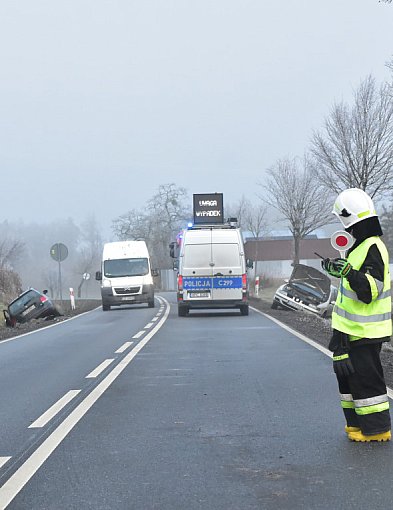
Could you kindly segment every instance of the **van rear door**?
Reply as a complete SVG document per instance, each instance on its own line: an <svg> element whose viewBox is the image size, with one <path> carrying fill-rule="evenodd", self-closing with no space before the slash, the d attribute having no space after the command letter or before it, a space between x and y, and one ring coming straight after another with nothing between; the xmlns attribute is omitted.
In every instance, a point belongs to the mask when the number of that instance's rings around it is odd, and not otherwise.
<svg viewBox="0 0 393 510"><path fill-rule="evenodd" d="M185 244L184 249L182 268L183 288L186 293L183 298L185 300L212 300L212 278L213 274L212 259L212 243L207 241L211 240L211 232L209 232L208 239L205 238L205 242L199 243L198 242Z"/></svg>
<svg viewBox="0 0 393 510"><path fill-rule="evenodd" d="M213 243L212 248L213 276L212 295L213 300L218 300L222 301L229 300L242 300L242 264L239 243Z"/></svg>

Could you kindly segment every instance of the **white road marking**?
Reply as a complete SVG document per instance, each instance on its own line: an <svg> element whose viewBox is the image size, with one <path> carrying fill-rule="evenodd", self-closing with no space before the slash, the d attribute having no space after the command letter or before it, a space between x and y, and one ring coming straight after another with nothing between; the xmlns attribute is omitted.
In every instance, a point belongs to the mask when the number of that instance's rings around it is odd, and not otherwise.
<svg viewBox="0 0 393 510"><path fill-rule="evenodd" d="M9 460L11 459L10 455L9 457L0 457L0 468Z"/></svg>
<svg viewBox="0 0 393 510"><path fill-rule="evenodd" d="M114 360L115 359L106 359L95 369L89 374L85 377L88 378L94 378L96 377L106 369Z"/></svg>
<svg viewBox="0 0 393 510"><path fill-rule="evenodd" d="M69 321L74 320L86 314L90 313L100 307L82 313L70 318L64 320L55 324L51 324L51 325L40 328L36 330L32 331L16 336L0 341L0 344L5 343L12 341L17 340L23 337L34 334L53 327L58 326Z"/></svg>
<svg viewBox="0 0 393 510"><path fill-rule="evenodd" d="M152 322L156 322L159 318L160 317L154 317L152 320Z"/></svg>
<svg viewBox="0 0 393 510"><path fill-rule="evenodd" d="M299 333L280 321L275 318L268 315L253 307L251 307L252 310L260 314L279 325L281 327L305 342L312 346L331 358L332 358L333 354L327 349L306 336ZM393 399L393 390L387 387L387 393L390 399Z"/></svg>
<svg viewBox="0 0 393 510"><path fill-rule="evenodd" d="M130 347L134 342L130 341L126 342L125 342L120 348L115 351L115 353L122 353Z"/></svg>
<svg viewBox="0 0 393 510"><path fill-rule="evenodd" d="M147 324L144 328L145 329L150 329L153 325L153 323L151 322Z"/></svg>
<svg viewBox="0 0 393 510"><path fill-rule="evenodd" d="M143 331L140 331L133 336L132 338L137 339L141 337L145 332L146 331L141 330Z"/></svg>
<svg viewBox="0 0 393 510"><path fill-rule="evenodd" d="M27 428L40 428L44 426L57 414L78 394L79 394L81 390L71 390L67 393L52 406L35 421Z"/></svg>
<svg viewBox="0 0 393 510"><path fill-rule="evenodd" d="M64 420L52 433L32 454L4 484L0 488L0 510L4 510L41 466L98 399L109 387L139 352L159 330L165 322L170 312L170 305L163 297L162 299L167 305L166 313L163 317L147 335L144 339L135 346L92 391Z"/></svg>

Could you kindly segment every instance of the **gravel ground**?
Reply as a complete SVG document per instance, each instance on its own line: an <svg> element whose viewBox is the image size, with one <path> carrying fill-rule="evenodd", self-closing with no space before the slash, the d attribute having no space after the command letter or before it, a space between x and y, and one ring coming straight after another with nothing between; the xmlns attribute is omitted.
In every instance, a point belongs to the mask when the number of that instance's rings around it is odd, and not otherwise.
<svg viewBox="0 0 393 510"><path fill-rule="evenodd" d="M324 319L318 316L308 313L279 309L273 310L271 307L271 298L260 298L250 297L250 305L282 322L298 332L303 334L309 338L322 345L327 347L331 336L331 323L330 319ZM25 324L19 324L14 328L0 327L0 341L19 335L27 333L62 321L95 308L101 306L101 300L78 300L76 303L76 309L71 311L69 302L62 305L56 303L64 315L51 319L45 319L33 320ZM384 343L381 355L387 385L393 389L393 348L391 343Z"/></svg>

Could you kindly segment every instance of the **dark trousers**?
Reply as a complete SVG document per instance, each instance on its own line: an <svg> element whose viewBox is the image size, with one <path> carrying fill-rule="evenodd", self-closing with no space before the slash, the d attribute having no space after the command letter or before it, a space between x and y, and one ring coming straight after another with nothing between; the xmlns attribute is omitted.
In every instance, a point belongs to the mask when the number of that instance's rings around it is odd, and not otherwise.
<svg viewBox="0 0 393 510"><path fill-rule="evenodd" d="M352 394L353 400L367 399L384 395L387 391L380 356L382 343L374 343L376 344L351 345L351 349L349 354L355 373L347 377L343 378L337 377L340 394ZM389 409L368 414L356 414L355 409L349 408L344 408L344 413L348 426L359 427L364 435L369 435L378 434L390 430L391 426Z"/></svg>

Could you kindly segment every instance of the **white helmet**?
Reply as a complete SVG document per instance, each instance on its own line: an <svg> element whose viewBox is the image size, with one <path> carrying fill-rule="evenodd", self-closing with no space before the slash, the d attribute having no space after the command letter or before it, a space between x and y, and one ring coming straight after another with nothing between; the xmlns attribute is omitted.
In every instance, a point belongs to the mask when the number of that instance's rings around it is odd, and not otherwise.
<svg viewBox="0 0 393 510"><path fill-rule="evenodd" d="M366 192L358 188L351 188L345 190L339 194L335 202L334 207L332 212L336 215L346 229L367 218L373 217L377 216L372 200Z"/></svg>

